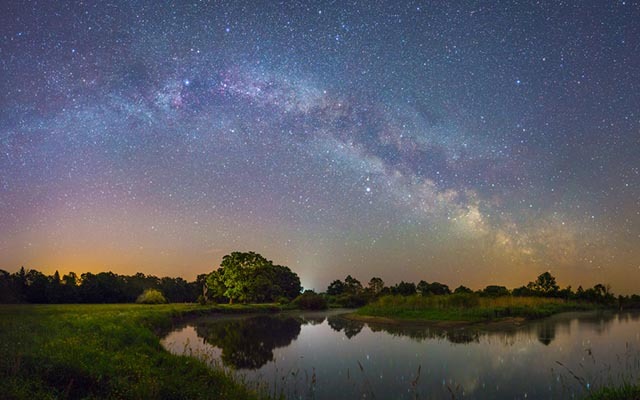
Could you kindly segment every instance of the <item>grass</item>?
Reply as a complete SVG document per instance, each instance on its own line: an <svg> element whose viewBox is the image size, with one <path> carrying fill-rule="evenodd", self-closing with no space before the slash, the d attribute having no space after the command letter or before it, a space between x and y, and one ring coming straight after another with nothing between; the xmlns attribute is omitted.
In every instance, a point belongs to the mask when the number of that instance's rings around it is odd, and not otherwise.
<svg viewBox="0 0 640 400"><path fill-rule="evenodd" d="M0 305L0 398L5 399L75 399L84 398L153 399L256 399L265 397L265 392L250 390L228 372L212 369L205 363L190 357L173 355L161 348L158 333L169 331L176 319L196 315L206 315L215 312L226 313L267 312L279 310L272 305L250 306L202 306L190 304L141 305L136 304L113 305ZM492 299L473 296L449 295L451 296L413 297L389 296L360 309L358 313L402 319L421 320L479 321L509 316L540 317L563 311L590 308L594 306L551 299L502 297ZM640 399L640 386L625 385L617 388L603 388L591 393L589 399L605 400L622 399Z"/></svg>
<svg viewBox="0 0 640 400"><path fill-rule="evenodd" d="M607 387L599 389L589 395L586 399L589 400L640 400L640 385L633 385L628 384L618 387Z"/></svg>
<svg viewBox="0 0 640 400"><path fill-rule="evenodd" d="M528 319L547 317L560 312L594 309L594 305L556 299L533 297L515 297L509 296L493 298L479 296L472 294L453 294L441 296L385 296L359 309L356 313L362 316L382 317L400 320L419 321L454 321L477 322L490 321L513 317L520 317Z"/></svg>
<svg viewBox="0 0 640 400"><path fill-rule="evenodd" d="M0 396L4 399L47 399L108 398L131 399L197 399L201 398L242 399L260 398L260 394L251 391L222 370L213 370L204 363L189 357L172 355L161 347L158 333L170 329L174 320L178 318L215 312L236 313L274 310L274 306L204 306L189 304L141 305L137 304L104 305L0 305Z"/></svg>

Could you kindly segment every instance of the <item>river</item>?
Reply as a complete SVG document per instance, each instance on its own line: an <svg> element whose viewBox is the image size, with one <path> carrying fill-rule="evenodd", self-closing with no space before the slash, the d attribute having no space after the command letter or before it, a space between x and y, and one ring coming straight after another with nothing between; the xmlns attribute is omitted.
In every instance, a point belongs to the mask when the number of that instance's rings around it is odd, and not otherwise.
<svg viewBox="0 0 640 400"><path fill-rule="evenodd" d="M332 310L325 312L287 312L275 315L251 315L238 317L218 316L190 320L178 326L163 338L162 343L172 353L189 355L200 358L214 367L227 369L249 385L259 387L271 393L297 399L449 399L456 398L559 399L584 397L588 392L604 385L637 382L640 375L640 312L586 312L561 314L545 319L499 329L459 328L445 330L422 327L394 326L350 321L340 316L346 310Z"/></svg>

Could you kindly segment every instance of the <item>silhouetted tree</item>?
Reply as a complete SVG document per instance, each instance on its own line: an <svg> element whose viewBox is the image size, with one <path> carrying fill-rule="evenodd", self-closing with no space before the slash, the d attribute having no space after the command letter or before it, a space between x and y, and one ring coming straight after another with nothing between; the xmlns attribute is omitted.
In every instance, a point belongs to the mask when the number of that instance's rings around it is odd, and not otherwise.
<svg viewBox="0 0 640 400"><path fill-rule="evenodd" d="M30 270L26 272L25 278L26 284L24 294L25 300L30 303L49 303L47 294L49 283L49 279L42 273L36 270Z"/></svg>
<svg viewBox="0 0 640 400"><path fill-rule="evenodd" d="M295 298L300 295L302 288L299 276L288 267L279 265L274 265L273 268L274 273L273 276L273 281L278 290L273 294L272 299L273 301L279 297L284 297L290 300Z"/></svg>
<svg viewBox="0 0 640 400"><path fill-rule="evenodd" d="M6 271L0 269L0 303L18 303L22 300L17 283L17 279L14 279L14 277Z"/></svg>
<svg viewBox="0 0 640 400"><path fill-rule="evenodd" d="M450 294L451 292L448 286L444 284L438 282L428 283L422 279L418 284L416 288L418 292L422 295L441 295Z"/></svg>
<svg viewBox="0 0 640 400"><path fill-rule="evenodd" d="M454 292L456 294L468 294L473 293L473 290L465 286L461 285L455 289Z"/></svg>
<svg viewBox="0 0 640 400"><path fill-rule="evenodd" d="M193 301L193 296L192 292L191 287L187 281L180 277L176 278L164 277L160 279L159 285L159 289L169 302L188 302Z"/></svg>
<svg viewBox="0 0 640 400"><path fill-rule="evenodd" d="M62 302L67 303L76 303L80 301L79 296L78 278L75 272L71 272L63 276L61 280L61 284Z"/></svg>
<svg viewBox="0 0 640 400"><path fill-rule="evenodd" d="M110 303L131 302L135 301L135 298L127 298L125 290L126 283L123 278L111 272L102 272L97 274L85 273L81 275L80 298L82 302L91 303Z"/></svg>
<svg viewBox="0 0 640 400"><path fill-rule="evenodd" d="M404 296L408 296L416 294L416 286L414 283L401 281L400 283L396 285L395 289L395 293Z"/></svg>
<svg viewBox="0 0 640 400"><path fill-rule="evenodd" d="M482 290L480 294L484 296L493 297L507 296L511 293L509 291L506 287L502 286L494 285L489 285Z"/></svg>
<svg viewBox="0 0 640 400"><path fill-rule="evenodd" d="M437 282L432 282L429 286L428 291L431 293L435 295L443 295L450 294L451 292L449 288L446 284L444 284Z"/></svg>
<svg viewBox="0 0 640 400"><path fill-rule="evenodd" d="M379 295L382 291L384 287L384 282L381 278L377 277L372 277L368 284L369 291L370 290L373 295Z"/></svg>
<svg viewBox="0 0 640 400"><path fill-rule="evenodd" d="M514 289L513 288L512 295L518 297L523 297L534 296L535 292L530 287L526 286L522 286Z"/></svg>
<svg viewBox="0 0 640 400"><path fill-rule="evenodd" d="M336 296L334 295L339 295L345 292L345 285L342 281L338 280L333 280L335 281L331 282L327 289L326 293L329 295Z"/></svg>
<svg viewBox="0 0 640 400"><path fill-rule="evenodd" d="M417 292L422 295L425 296L429 294L429 286L428 282L424 281L425 280L420 280L416 287Z"/></svg>
<svg viewBox="0 0 640 400"><path fill-rule="evenodd" d="M50 278L49 276L49 281L46 290L47 303L63 303L63 296L61 279L58 271L56 270L54 274Z"/></svg>
<svg viewBox="0 0 640 400"><path fill-rule="evenodd" d="M556 279L549 272L545 272L538 276L535 282L530 283L530 288L537 294L541 296L550 297L554 297L558 295L559 287L556 283Z"/></svg>
<svg viewBox="0 0 640 400"><path fill-rule="evenodd" d="M344 283L346 292L355 294L361 292L363 288L361 282L350 275L349 275L345 278Z"/></svg>

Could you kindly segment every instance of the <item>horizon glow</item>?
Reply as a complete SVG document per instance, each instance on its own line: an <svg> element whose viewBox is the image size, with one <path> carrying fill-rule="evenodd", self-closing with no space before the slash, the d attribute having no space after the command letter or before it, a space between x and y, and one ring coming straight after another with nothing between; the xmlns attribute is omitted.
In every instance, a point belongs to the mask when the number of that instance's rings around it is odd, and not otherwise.
<svg viewBox="0 0 640 400"><path fill-rule="evenodd" d="M49 273L108 271L194 278L217 267L223 255L236 251L254 251L297 272L305 287L323 291L331 281L350 274L364 283L376 275L388 283L423 280L480 288L490 284L518 287L549 270L563 287L609 283L616 294L640 291L640 4L636 2L582 2L578 4L521 4L509 6L418 2L334 2L170 4L142 1L103 4L26 2L0 5L0 268L13 272L23 266Z"/></svg>

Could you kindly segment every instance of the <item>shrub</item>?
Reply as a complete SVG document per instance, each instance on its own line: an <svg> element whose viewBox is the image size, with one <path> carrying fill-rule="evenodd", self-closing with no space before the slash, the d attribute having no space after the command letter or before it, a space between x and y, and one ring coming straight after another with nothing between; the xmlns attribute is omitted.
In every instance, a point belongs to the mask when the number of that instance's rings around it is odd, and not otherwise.
<svg viewBox="0 0 640 400"><path fill-rule="evenodd" d="M167 301L163 294L159 290L155 289L147 289L137 298L136 303L145 304L162 304L167 303Z"/></svg>
<svg viewBox="0 0 640 400"><path fill-rule="evenodd" d="M355 308L363 306L367 303L367 299L363 295L357 294L345 293L335 297L335 303L342 307L351 308Z"/></svg>
<svg viewBox="0 0 640 400"><path fill-rule="evenodd" d="M475 307L479 305L479 299L477 295L472 293L466 293L462 292L464 293L459 293L448 296L448 303L450 307L466 308L470 308Z"/></svg>
<svg viewBox="0 0 640 400"><path fill-rule="evenodd" d="M294 299L292 303L297 307L301 309L310 310L323 310L329 308L326 299L322 296L318 294L311 292L305 292Z"/></svg>

